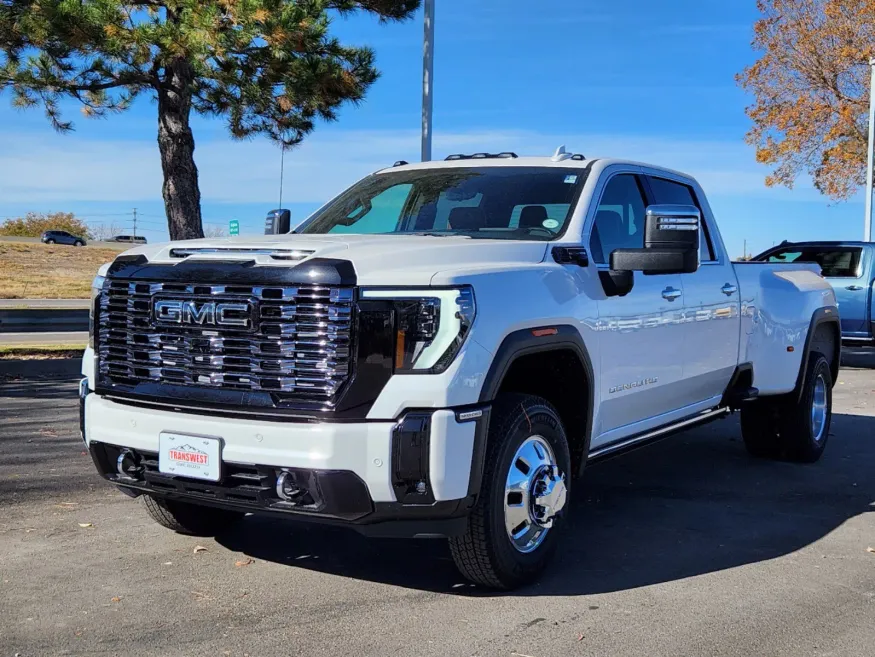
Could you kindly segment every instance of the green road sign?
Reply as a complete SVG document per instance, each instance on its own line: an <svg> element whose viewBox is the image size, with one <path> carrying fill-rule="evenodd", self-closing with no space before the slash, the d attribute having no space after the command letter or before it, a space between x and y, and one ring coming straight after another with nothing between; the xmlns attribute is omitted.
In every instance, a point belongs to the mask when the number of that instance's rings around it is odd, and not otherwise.
<svg viewBox="0 0 875 657"><path fill-rule="evenodd" d="M239 235L239 220L229 220L229 235L234 236Z"/></svg>

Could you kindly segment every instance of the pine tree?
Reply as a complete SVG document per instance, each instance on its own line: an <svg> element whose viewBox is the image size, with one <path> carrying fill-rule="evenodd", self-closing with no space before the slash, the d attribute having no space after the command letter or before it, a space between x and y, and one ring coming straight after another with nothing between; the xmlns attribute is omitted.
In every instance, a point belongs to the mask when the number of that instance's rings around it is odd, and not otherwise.
<svg viewBox="0 0 875 657"><path fill-rule="evenodd" d="M191 112L225 118L231 135L239 139L261 134L289 148L298 144L313 130L316 119L335 120L338 107L347 101L359 102L378 75L371 48L344 46L330 34L331 16L359 11L374 13L383 21L406 20L417 8L421 0L0 0L0 90L11 89L13 104L24 109L41 105L55 130L69 132L73 124L61 115L61 100L69 97L81 103L84 116L101 117L127 110L135 99L146 94L157 100L159 149L164 177L163 196L172 240L203 237L194 138L190 125Z"/></svg>

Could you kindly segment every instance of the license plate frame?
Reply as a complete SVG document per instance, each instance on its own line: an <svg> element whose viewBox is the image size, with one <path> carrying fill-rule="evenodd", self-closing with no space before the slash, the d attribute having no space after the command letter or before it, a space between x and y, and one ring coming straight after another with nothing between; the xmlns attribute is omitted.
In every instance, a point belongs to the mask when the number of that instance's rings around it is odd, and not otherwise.
<svg viewBox="0 0 875 657"><path fill-rule="evenodd" d="M158 458L159 472L163 474L216 482L222 481L222 455L224 444L222 437L183 433L172 431L160 431L159 436L159 445Z"/></svg>

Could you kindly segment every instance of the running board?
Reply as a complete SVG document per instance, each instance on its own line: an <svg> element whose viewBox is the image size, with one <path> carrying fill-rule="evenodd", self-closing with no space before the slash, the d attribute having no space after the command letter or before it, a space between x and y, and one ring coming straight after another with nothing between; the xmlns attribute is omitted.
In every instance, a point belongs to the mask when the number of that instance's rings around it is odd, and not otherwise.
<svg viewBox="0 0 875 657"><path fill-rule="evenodd" d="M729 414L731 410L725 406L707 411L705 411L694 416L678 422L603 446L590 451L587 460L599 459L655 441L681 430L693 427L719 418Z"/></svg>

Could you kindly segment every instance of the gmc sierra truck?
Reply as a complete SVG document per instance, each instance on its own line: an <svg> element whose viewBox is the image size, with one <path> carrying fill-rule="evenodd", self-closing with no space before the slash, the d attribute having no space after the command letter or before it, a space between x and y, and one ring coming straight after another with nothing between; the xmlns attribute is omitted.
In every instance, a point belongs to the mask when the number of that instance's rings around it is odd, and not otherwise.
<svg viewBox="0 0 875 657"><path fill-rule="evenodd" d="M537 578L559 546L575 483L590 462L740 410L744 444L754 456L809 462L819 459L829 438L832 389L840 359L840 327L834 292L815 264L731 263L705 195L694 178L664 168L613 159L591 159L559 149L553 157L517 157L514 153L454 155L441 162L399 163L355 183L287 235L200 240L136 247L101 269L93 284L92 341L84 356L80 400L82 436L100 474L132 497L140 496L153 519L176 532L207 535L224 531L249 512L347 526L373 536L446 537L460 572L482 586L509 589Z"/></svg>

